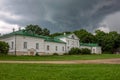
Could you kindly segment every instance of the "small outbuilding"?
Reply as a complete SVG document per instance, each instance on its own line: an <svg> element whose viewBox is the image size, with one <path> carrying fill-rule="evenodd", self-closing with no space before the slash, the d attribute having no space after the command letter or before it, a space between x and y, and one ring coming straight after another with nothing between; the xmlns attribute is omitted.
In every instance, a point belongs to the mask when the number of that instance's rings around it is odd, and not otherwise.
<svg viewBox="0 0 120 80"><path fill-rule="evenodd" d="M120 54L120 48L118 48L113 52L116 54Z"/></svg>
<svg viewBox="0 0 120 80"><path fill-rule="evenodd" d="M98 44L94 43L80 43L80 48L83 49L81 48L86 48L90 49L92 54L101 54L102 53L102 49L101 48Z"/></svg>

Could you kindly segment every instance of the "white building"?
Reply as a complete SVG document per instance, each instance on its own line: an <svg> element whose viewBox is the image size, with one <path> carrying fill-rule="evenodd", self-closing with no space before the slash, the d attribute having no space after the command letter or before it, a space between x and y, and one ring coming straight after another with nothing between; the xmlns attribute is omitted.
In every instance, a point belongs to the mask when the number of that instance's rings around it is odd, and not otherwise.
<svg viewBox="0 0 120 80"><path fill-rule="evenodd" d="M86 48L90 49L92 54L101 54L102 52L100 45L99 47L98 44L92 43L80 43L80 48L83 49L81 48Z"/></svg>
<svg viewBox="0 0 120 80"><path fill-rule="evenodd" d="M40 55L51 55L55 53L59 53L57 54L62 55L65 53L66 53L73 47L81 48L83 46L80 46L79 39L75 34L66 34L52 38L50 37L44 36L33 34L31 34L23 30L18 30L20 31L13 32L9 34L4 35L0 37L0 41L4 41L8 43L10 47L9 51L9 55L35 55L37 53ZM95 48L95 52L92 53L98 53L101 51L97 51L98 47L94 47ZM93 48L91 49L94 50Z"/></svg>

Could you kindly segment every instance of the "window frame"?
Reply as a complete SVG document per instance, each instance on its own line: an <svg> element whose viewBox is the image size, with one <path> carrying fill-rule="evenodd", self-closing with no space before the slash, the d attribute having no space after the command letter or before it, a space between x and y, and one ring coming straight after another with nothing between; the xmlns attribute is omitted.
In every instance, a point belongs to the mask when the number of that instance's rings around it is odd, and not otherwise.
<svg viewBox="0 0 120 80"><path fill-rule="evenodd" d="M39 43L36 43L36 49L39 50Z"/></svg>
<svg viewBox="0 0 120 80"><path fill-rule="evenodd" d="M47 46L47 51L49 51L50 50L50 46L48 44Z"/></svg>
<svg viewBox="0 0 120 80"><path fill-rule="evenodd" d="M12 40L11 45L11 49L14 49L14 42Z"/></svg>
<svg viewBox="0 0 120 80"><path fill-rule="evenodd" d="M27 49L27 42L24 42L23 44L23 48L26 49Z"/></svg>

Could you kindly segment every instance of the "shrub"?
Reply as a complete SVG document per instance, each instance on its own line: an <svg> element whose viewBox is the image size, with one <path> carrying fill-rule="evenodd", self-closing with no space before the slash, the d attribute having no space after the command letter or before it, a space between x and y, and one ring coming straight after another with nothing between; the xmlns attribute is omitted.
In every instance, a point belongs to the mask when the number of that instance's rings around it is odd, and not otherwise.
<svg viewBox="0 0 120 80"><path fill-rule="evenodd" d="M38 52L36 52L35 56L39 56Z"/></svg>
<svg viewBox="0 0 120 80"><path fill-rule="evenodd" d="M83 48L82 50L81 48L81 53L84 54L91 54L91 50L87 48Z"/></svg>
<svg viewBox="0 0 120 80"><path fill-rule="evenodd" d="M58 53L53 53L53 55L58 55Z"/></svg>
<svg viewBox="0 0 120 80"><path fill-rule="evenodd" d="M1 41L0 42L0 54L7 54L9 50L9 46L8 43Z"/></svg>
<svg viewBox="0 0 120 80"><path fill-rule="evenodd" d="M63 53L63 55L68 55L68 53Z"/></svg>
<svg viewBox="0 0 120 80"><path fill-rule="evenodd" d="M82 53L80 52L82 51L78 48L71 48L70 52L69 50L69 55L74 55Z"/></svg>

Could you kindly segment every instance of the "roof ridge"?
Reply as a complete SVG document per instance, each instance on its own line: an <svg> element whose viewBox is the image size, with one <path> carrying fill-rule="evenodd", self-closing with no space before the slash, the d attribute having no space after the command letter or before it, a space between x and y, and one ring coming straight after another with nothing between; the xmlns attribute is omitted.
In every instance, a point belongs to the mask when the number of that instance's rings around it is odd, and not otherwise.
<svg viewBox="0 0 120 80"><path fill-rule="evenodd" d="M19 31L12 32L8 34L1 36L0 37L1 38L7 37L15 35L19 35L26 36L35 37L44 39L46 41L53 42L64 43L66 43L60 40L61 39L54 38L47 36L39 35L34 33L30 33L26 31L22 30L17 30Z"/></svg>

